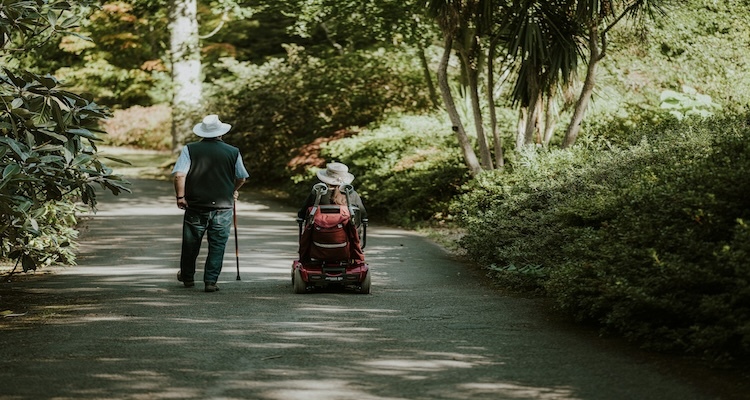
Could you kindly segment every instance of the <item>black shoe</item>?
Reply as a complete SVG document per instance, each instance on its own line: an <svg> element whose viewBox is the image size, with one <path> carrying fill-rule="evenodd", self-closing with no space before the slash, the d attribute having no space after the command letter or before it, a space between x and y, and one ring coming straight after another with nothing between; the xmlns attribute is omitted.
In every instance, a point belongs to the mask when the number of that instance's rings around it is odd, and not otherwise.
<svg viewBox="0 0 750 400"><path fill-rule="evenodd" d="M205 285L205 292L215 292L220 290L218 286L215 282L206 282Z"/></svg>
<svg viewBox="0 0 750 400"><path fill-rule="evenodd" d="M177 276L177 280L181 282L183 282L184 286L189 288L190 287L194 287L195 285L194 281L183 281L183 280L181 276L181 271L178 271Z"/></svg>

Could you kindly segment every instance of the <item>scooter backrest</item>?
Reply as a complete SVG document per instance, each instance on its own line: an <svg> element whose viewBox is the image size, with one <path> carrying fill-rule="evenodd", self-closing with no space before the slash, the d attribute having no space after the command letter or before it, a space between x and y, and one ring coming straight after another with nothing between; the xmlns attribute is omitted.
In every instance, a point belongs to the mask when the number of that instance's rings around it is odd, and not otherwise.
<svg viewBox="0 0 750 400"><path fill-rule="evenodd" d="M319 212L314 217L313 224L320 227L327 228L333 227L340 224L342 225L350 222L351 216L347 207L338 205L321 205L319 208Z"/></svg>

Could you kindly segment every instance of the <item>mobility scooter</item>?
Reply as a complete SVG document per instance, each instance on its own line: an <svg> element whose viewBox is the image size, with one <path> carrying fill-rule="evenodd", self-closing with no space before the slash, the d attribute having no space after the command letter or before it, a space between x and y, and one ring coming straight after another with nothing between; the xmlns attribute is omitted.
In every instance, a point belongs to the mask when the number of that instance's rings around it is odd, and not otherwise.
<svg viewBox="0 0 750 400"><path fill-rule="evenodd" d="M362 249L366 246L366 232L368 220L361 218L358 207L351 204L350 195L354 189L348 184L340 186L341 192L345 194L347 205L319 205L321 196L327 193L329 187L323 183L318 183L312 188L315 199L314 205L309 207L305 218L296 218L299 225L299 259L292 263L292 282L294 293L301 294L328 288L342 288L369 295L371 284L371 273Z"/></svg>

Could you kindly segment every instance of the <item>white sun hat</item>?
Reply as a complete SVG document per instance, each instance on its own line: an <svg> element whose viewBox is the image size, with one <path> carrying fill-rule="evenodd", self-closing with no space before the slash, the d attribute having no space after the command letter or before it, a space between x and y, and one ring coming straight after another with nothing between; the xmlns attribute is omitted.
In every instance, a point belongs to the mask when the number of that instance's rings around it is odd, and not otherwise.
<svg viewBox="0 0 750 400"><path fill-rule="evenodd" d="M336 185L349 184L355 179L354 175L348 172L348 167L342 163L334 162L327 164L326 169L319 170L316 174L321 181L330 185Z"/></svg>
<svg viewBox="0 0 750 400"><path fill-rule="evenodd" d="M213 138L221 136L227 133L231 128L230 124L223 123L219 120L218 115L212 114L205 117L202 122L194 126L193 131L197 136L204 138Z"/></svg>

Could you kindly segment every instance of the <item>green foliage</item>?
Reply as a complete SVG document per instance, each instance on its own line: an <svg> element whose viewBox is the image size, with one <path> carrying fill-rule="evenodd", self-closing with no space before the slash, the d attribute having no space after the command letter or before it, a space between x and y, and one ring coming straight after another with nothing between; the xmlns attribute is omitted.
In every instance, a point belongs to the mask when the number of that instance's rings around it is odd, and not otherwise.
<svg viewBox="0 0 750 400"><path fill-rule="evenodd" d="M136 105L145 106L170 102L172 93L170 72L168 2L161 0L114 0L102 2L81 25L78 31L91 39L85 42L78 37L68 36L51 39L45 44L41 53L19 56L22 67L39 73L52 73L77 91L91 92L99 103L115 109L125 109ZM325 42L325 38L303 39L287 32L287 28L294 23L283 5L263 0L253 0L248 2L220 1L198 1L198 20L201 37L202 70L207 80L220 78L224 70L213 68L221 57L231 57L241 61L251 61L261 63L269 57L284 55L283 43L297 43L309 45Z"/></svg>
<svg viewBox="0 0 750 400"><path fill-rule="evenodd" d="M597 78L597 87L580 135L604 136L617 143L641 124L652 124L673 118L662 106L661 94L667 91L684 94L683 87L695 88L696 92L711 98L711 103L721 107L707 106L698 107L717 116L741 114L750 101L750 61L750 26L741 22L747 19L748 7L744 0L717 1L707 0L688 0L681 2L673 2L667 9L667 15L649 24L644 34L633 35L633 27L627 24L618 27L612 31L606 58L602 60ZM687 95L691 100L698 100L694 95Z"/></svg>
<svg viewBox="0 0 750 400"><path fill-rule="evenodd" d="M501 267L491 263L487 268L490 272L489 273L496 283L505 287L511 287L515 290L529 293L538 292L542 293L543 291L540 284L548 278L549 271L546 267L539 265L527 265L519 267L513 264L506 265Z"/></svg>
<svg viewBox="0 0 750 400"><path fill-rule="evenodd" d="M377 120L388 110L404 110L427 108L428 101L417 66L395 55L381 51L349 53L342 56L323 59L309 56L298 46L288 46L289 56L285 59L272 59L262 65L257 65L224 60L228 73L226 77L213 83L212 95L206 96L215 100L214 108L235 126L227 137L227 141L239 146L246 155L246 164L251 171L265 171L261 178L265 181L289 178L287 163L295 150L321 137L326 137L351 127L365 126Z"/></svg>
<svg viewBox="0 0 750 400"><path fill-rule="evenodd" d="M99 6L88 5L89 1L66 2L71 7L84 6L89 15L81 15L80 26L44 38L37 51L13 54L13 63L19 67L43 75L51 72L72 91L90 93L103 105L126 108L134 104L150 104L169 100L170 88L167 84L168 73L164 61L165 43L169 43L164 5L159 2L104 2Z"/></svg>
<svg viewBox="0 0 750 400"><path fill-rule="evenodd" d="M5 69L5 75L0 77L0 96L2 106L0 117L0 169L2 176L0 183L0 197L3 247L2 258L21 259L24 270L46 264L70 243L71 233L67 230L75 221L64 217L71 209L65 204L79 199L93 208L96 203L95 183L117 194L126 189L119 177L113 176L110 169L98 159L94 142L98 140L99 122L108 116L107 111L88 99L58 88L58 82L52 77L25 73L19 77Z"/></svg>
<svg viewBox="0 0 750 400"><path fill-rule="evenodd" d="M95 61L89 62L82 66L70 67L62 67L56 71L56 75L73 90L89 93L102 104L109 107L126 108L136 105L147 105L169 102L171 94L171 77L164 71L144 71L140 69L130 69L118 68L110 64L103 58Z"/></svg>
<svg viewBox="0 0 750 400"><path fill-rule="evenodd" d="M89 98L61 88L58 80L51 76L4 68L0 77L0 242L0 259L11 259L20 263L24 271L55 262L72 263L74 258L72 242L76 235L74 228L76 204L80 201L93 208L96 204L95 185L100 185L116 194L126 189L124 181L111 174L111 170L97 156L95 144L101 131L99 123L109 115L108 110L98 105ZM81 15L71 11L87 2L11 2L5 2L0 17L0 51L6 51L0 59L14 61L13 54L35 52L35 47L59 34L66 34L75 27Z"/></svg>
<svg viewBox="0 0 750 400"><path fill-rule="evenodd" d="M660 107L668 111L673 116L679 120L689 117L695 116L702 117L708 117L713 116L714 110L722 108L719 105L713 102L710 96L698 93L694 88L685 86L681 92L669 90L663 91L660 97L661 102Z"/></svg>
<svg viewBox="0 0 750 400"><path fill-rule="evenodd" d="M23 0L7 0L3 2L2 13L0 13L0 49L7 51L29 51L58 36L71 35L82 37L75 31L79 26L81 9L91 6L96 3L92 0L69 1L65 0L58 0L39 2L31 2Z"/></svg>
<svg viewBox="0 0 750 400"><path fill-rule="evenodd" d="M744 117L664 124L642 133L643 141L622 149L601 141L584 144L569 152L532 153L510 174L486 174L477 179L461 199L461 219L468 231L461 243L473 258L505 275L510 266L546 272L532 277L556 299L561 308L584 320L592 320L645 345L664 350L679 350L716 359L728 359L750 355L750 268L747 257L747 224L750 202L746 194L750 189L750 130Z"/></svg>
<svg viewBox="0 0 750 400"><path fill-rule="evenodd" d="M369 214L375 218L393 223L409 225L433 219L437 222L448 217L448 205L451 198L457 194L461 186L468 178L468 172L463 164L460 152L454 144L455 140L448 121L430 116L404 116L390 118L376 127L362 131L356 136L331 142L323 148L322 155L329 160L337 160L347 164L356 177L355 186L365 202ZM312 183L306 182L308 190Z"/></svg>
<svg viewBox="0 0 750 400"><path fill-rule="evenodd" d="M321 31L333 42L342 47L353 49L376 42L415 45L429 43L431 39L437 39L437 31L431 19L425 16L425 9L420 2L412 0L384 0L365 2L360 1L326 0L300 1L296 0L289 0L282 3L287 3L287 13L294 16L292 30L300 36L310 36Z"/></svg>

